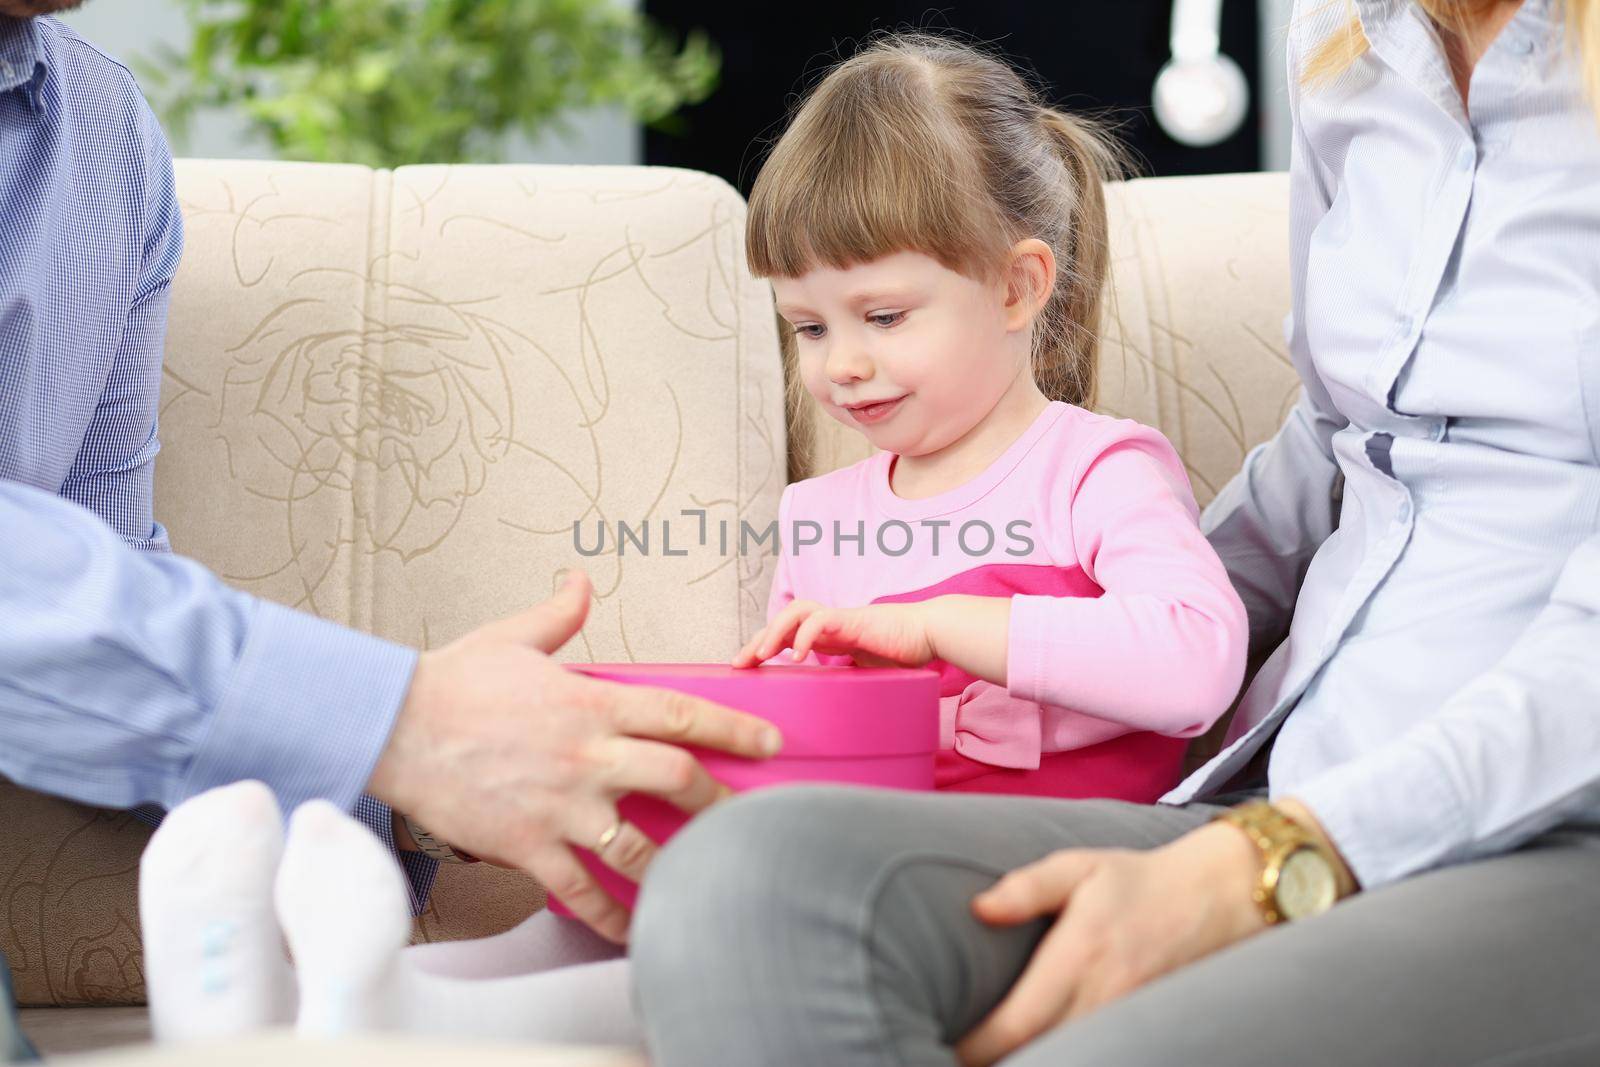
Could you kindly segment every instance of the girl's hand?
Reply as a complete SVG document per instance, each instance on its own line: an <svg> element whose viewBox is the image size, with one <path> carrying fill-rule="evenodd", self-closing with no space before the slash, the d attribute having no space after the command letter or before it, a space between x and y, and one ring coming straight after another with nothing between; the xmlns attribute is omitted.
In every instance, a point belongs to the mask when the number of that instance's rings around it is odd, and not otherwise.
<svg viewBox="0 0 1600 1067"><path fill-rule="evenodd" d="M1261 864L1257 849L1242 831L1226 823L1211 823L1153 851L1065 849L1010 873L972 901L975 916L992 925L1015 925L1060 912L1017 982L998 1006L957 1045L957 1056L966 1067L986 1067L1042 1034L1168 973L1264 929L1267 924L1250 896Z"/></svg>
<svg viewBox="0 0 1600 1067"><path fill-rule="evenodd" d="M860 666L922 666L936 658L923 603L876 604L857 608L829 608L810 600L793 600L737 653L730 664L737 668L757 665L787 646L793 648L793 660L803 660L812 651L829 654L848 654Z"/></svg>

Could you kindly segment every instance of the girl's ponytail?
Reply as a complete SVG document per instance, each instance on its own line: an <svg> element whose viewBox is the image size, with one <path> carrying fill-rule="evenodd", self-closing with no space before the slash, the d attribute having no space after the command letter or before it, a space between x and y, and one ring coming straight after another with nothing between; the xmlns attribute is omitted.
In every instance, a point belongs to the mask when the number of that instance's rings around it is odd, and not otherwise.
<svg viewBox="0 0 1600 1067"><path fill-rule="evenodd" d="M1092 122L1048 107L1040 107L1039 120L1055 148L1065 171L1066 224L1056 250L1058 277L1056 289L1042 316L1034 358L1034 374L1041 391L1052 399L1060 399L1086 407L1094 406L1098 378L1097 369L1102 296L1109 270L1108 227L1104 184L1125 174L1124 158Z"/></svg>

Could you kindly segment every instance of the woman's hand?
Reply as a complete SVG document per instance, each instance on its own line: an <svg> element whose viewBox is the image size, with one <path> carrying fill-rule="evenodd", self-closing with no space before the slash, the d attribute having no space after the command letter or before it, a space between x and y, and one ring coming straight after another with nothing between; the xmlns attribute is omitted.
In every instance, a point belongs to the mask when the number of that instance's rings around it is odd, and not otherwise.
<svg viewBox="0 0 1600 1067"><path fill-rule="evenodd" d="M733 657L732 667L755 666L789 646L796 661L804 659L812 651L829 654L849 654L858 665L921 667L937 657L928 624L928 602L877 604L856 608L829 608L810 600L793 600Z"/></svg>
<svg viewBox="0 0 1600 1067"><path fill-rule="evenodd" d="M1066 849L1012 872L973 900L973 914L989 924L1010 926L1060 912L1013 988L984 1021L959 1042L956 1053L966 1067L986 1067L1044 1033L1166 974L1266 928L1266 922L1250 897L1260 868L1259 852L1242 830L1225 823L1210 823L1161 848L1149 851Z"/></svg>

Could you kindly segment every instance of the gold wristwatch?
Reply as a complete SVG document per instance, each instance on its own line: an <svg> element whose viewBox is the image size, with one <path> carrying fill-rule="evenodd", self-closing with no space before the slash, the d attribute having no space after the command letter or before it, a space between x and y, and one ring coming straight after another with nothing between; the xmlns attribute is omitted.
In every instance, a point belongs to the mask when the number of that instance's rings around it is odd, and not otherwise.
<svg viewBox="0 0 1600 1067"><path fill-rule="evenodd" d="M1340 895L1335 862L1326 849L1300 824L1266 801L1256 800L1241 805L1215 817L1241 828L1261 852L1262 868L1252 896L1268 924L1298 920L1322 913L1332 907Z"/></svg>

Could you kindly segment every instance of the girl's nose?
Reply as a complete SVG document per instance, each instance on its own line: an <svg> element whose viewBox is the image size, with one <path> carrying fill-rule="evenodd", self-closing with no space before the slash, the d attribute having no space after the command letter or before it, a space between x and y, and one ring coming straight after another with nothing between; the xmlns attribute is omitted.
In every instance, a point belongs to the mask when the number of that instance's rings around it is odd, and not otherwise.
<svg viewBox="0 0 1600 1067"><path fill-rule="evenodd" d="M870 360L861 349L853 345L836 344L831 346L825 365L825 372L832 383L842 385L854 381L869 380L872 375L872 365Z"/></svg>

